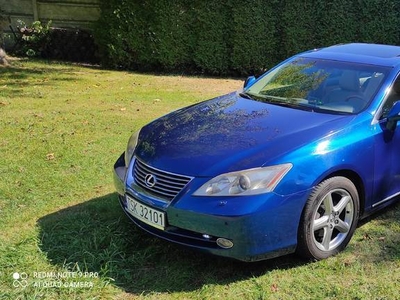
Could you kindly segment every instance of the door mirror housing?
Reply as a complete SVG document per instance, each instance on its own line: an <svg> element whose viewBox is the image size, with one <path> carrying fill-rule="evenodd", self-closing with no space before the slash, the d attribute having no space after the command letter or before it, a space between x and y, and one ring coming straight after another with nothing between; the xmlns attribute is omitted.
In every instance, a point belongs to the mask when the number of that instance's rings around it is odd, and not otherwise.
<svg viewBox="0 0 400 300"><path fill-rule="evenodd" d="M254 76L250 76L245 80L243 88L245 89L249 87L256 81L256 77Z"/></svg>
<svg viewBox="0 0 400 300"><path fill-rule="evenodd" d="M397 124L400 119L400 101L396 101L390 110L386 118L385 126L387 130L389 130L393 132L396 128Z"/></svg>

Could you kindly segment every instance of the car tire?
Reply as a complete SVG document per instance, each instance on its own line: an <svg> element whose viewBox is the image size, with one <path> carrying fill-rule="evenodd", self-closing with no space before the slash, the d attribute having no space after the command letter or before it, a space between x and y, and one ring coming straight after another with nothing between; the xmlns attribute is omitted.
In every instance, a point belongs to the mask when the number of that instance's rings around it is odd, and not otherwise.
<svg viewBox="0 0 400 300"><path fill-rule="evenodd" d="M359 215L359 198L357 189L351 180L344 177L336 176L325 180L316 186L310 195L303 211L299 226L297 252L302 257L313 260L320 260L335 255L344 249L350 240L357 226Z"/></svg>

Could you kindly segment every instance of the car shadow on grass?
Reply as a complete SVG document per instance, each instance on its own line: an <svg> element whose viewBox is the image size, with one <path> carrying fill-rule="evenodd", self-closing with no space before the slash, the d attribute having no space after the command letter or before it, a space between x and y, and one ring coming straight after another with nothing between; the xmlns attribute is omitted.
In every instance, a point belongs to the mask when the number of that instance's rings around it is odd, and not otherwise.
<svg viewBox="0 0 400 300"><path fill-rule="evenodd" d="M39 219L38 224L40 231L39 241L41 250L45 253L50 262L59 267L73 271L92 272L98 272L103 281L107 281L129 293L140 294L163 292L176 292L193 291L206 285L213 284L223 285L263 275L276 269L291 269L308 263L292 255L254 263L246 263L205 254L185 248L152 236L139 229L126 217L119 206L116 193L107 195L55 212ZM400 202L385 209L382 213L375 214L362 222L358 230L362 230L367 221L373 221L379 225L371 227L387 226L400 222ZM389 254L387 245L383 245L382 250L386 259L399 259L398 246ZM365 248L364 241L356 241L355 245ZM382 257L373 251L372 255ZM378 237L378 234L368 233Z"/></svg>
<svg viewBox="0 0 400 300"><path fill-rule="evenodd" d="M109 194L56 212L43 217L38 220L40 248L47 256L50 262L54 265L74 271L79 270L83 272L98 272L102 280L109 281L127 292L138 294L146 293L192 291L208 284L226 284L250 278L259 276L275 269L285 269L297 267L306 263L292 255L265 261L253 263L245 263L200 253L151 236L136 227L124 214L119 206L116 194Z"/></svg>

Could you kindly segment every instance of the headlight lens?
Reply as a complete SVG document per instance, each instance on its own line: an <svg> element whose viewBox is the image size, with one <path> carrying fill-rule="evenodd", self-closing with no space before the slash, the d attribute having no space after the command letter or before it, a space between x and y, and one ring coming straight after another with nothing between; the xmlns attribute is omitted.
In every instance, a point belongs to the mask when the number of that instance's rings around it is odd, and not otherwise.
<svg viewBox="0 0 400 300"><path fill-rule="evenodd" d="M276 186L292 167L291 163L279 165L259 168L258 168L223 174L212 179L199 188L193 195L196 196L241 196L261 194L273 191Z"/></svg>
<svg viewBox="0 0 400 300"><path fill-rule="evenodd" d="M129 164L130 160L131 160L135 150L137 144L140 131L137 132L133 134L132 135L129 140L128 143L125 153L125 162L126 168Z"/></svg>

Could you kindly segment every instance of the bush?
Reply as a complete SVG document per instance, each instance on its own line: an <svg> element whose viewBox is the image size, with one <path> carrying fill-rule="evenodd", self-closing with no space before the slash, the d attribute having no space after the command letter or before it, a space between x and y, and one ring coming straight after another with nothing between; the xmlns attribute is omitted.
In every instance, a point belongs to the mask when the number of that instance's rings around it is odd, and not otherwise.
<svg viewBox="0 0 400 300"><path fill-rule="evenodd" d="M18 22L20 26L18 28L18 33L15 52L19 55L34 57L37 56L42 56L42 53L46 47L50 39L49 35L50 31L51 21L44 25L39 21L34 21L31 25L27 26L23 21L19 20Z"/></svg>
<svg viewBox="0 0 400 300"><path fill-rule="evenodd" d="M270 5L265 5L265 2L261 0L255 1L248 0L246 1L239 1L233 6L229 24L234 26L231 30L230 43L231 43L229 55L230 55L230 69L234 71L236 75L244 75L257 74L261 73L270 67L274 65L279 58L277 54L278 43L276 38L277 34L277 15L275 12L276 5L280 1L270 1Z"/></svg>
<svg viewBox="0 0 400 300"><path fill-rule="evenodd" d="M98 50L92 33L84 30L74 29L52 28L50 20L45 26L39 21L34 22L29 26L20 20L18 29L14 49L12 50L14 54L21 56L38 57L79 62L85 62L94 63L99 62L99 58L97 54Z"/></svg>
<svg viewBox="0 0 400 300"><path fill-rule="evenodd" d="M283 1L275 0L266 1L258 0L199 1L181 0L171 1L165 0L101 0L101 16L96 25L95 37L101 51L104 65L127 69L151 71L198 72L213 74L224 74L243 75L260 73L283 59L300 51L346 42L369 42L393 44L400 44L400 2L396 0L365 0L345 1L315 0L305 1L287 0Z"/></svg>
<svg viewBox="0 0 400 300"><path fill-rule="evenodd" d="M48 58L75 62L98 63L99 61L97 46L94 41L93 33L89 31L76 29L51 28L49 35L49 39L44 50L42 52L42 56Z"/></svg>

